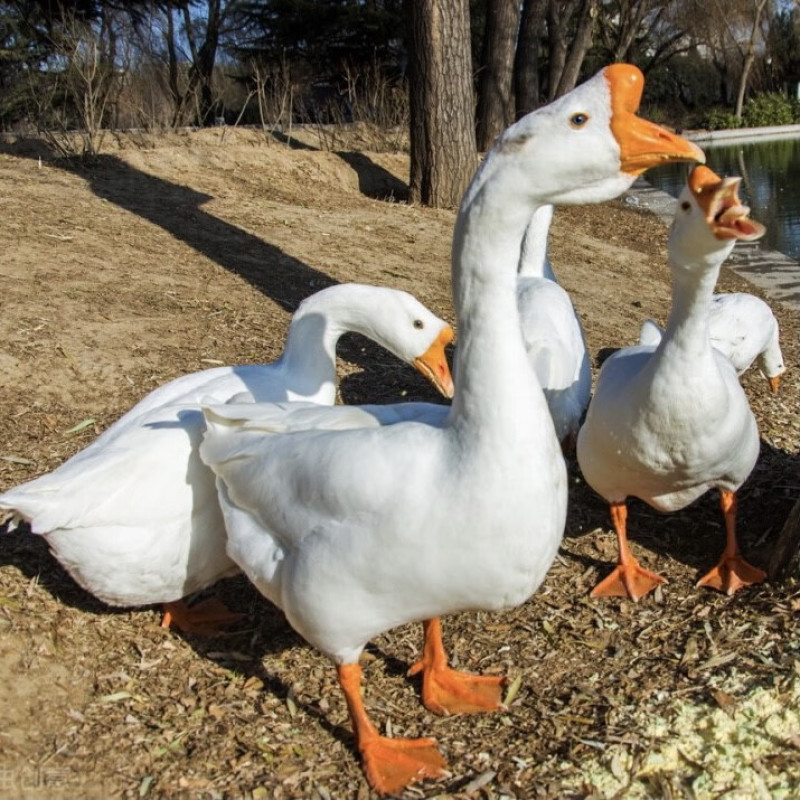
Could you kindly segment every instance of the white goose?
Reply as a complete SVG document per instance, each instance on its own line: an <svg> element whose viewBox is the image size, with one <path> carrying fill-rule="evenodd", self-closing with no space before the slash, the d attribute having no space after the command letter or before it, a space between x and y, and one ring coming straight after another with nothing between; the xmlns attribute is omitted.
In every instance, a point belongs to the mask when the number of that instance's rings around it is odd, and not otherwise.
<svg viewBox="0 0 800 800"><path fill-rule="evenodd" d="M579 433L577 451L579 465L589 485L609 502L619 546L619 566L593 590L592 595L626 595L636 600L665 580L641 567L628 548L626 529L626 496L635 495L662 512L681 509L712 488L719 488L726 523L727 545L720 561L699 583L732 593L740 586L761 581L765 575L740 557L735 533L736 493L755 465L759 449L759 437L754 417L731 363L711 344L709 337L710 301L720 268L737 240L755 240L763 234L764 227L748 218L749 209L741 205L737 195L738 178L721 179L705 167L695 167L681 196L668 240L668 262L673 275L673 303L666 331L658 346L636 346L619 350L603 364L585 422Z"/></svg>
<svg viewBox="0 0 800 800"><path fill-rule="evenodd" d="M227 619L226 611L214 600L188 609L177 600L239 570L226 555L224 528L213 475L201 462L197 451L205 425L198 402L223 402L244 391L258 401L303 400L333 405L336 393L335 351L339 337L348 330L368 336L420 370L449 398L454 390L444 349L453 337L453 329L406 292L356 284L341 284L322 290L303 301L292 318L283 355L273 364L221 367L180 377L153 391L86 448L52 472L0 494L0 516L12 519L12 526L25 519L34 533L43 534L56 558L81 586L111 606L168 603L164 625L173 621L185 630L199 630Z"/></svg>
<svg viewBox="0 0 800 800"><path fill-rule="evenodd" d="M547 239L553 214L553 205L539 207L532 217L524 236L521 253L517 289L517 302L528 358L544 391L562 449L566 452L573 451L579 427L591 395L591 366L582 326L568 293L557 283L547 256Z"/></svg>
<svg viewBox="0 0 800 800"><path fill-rule="evenodd" d="M540 584L558 549L564 527L567 493L565 466L542 390L528 364L516 306L517 269L522 237L533 212L539 204L597 202L620 194L645 168L669 159L701 160L700 149L635 116L644 80L638 68L615 64L558 101L523 118L498 139L468 188L455 225L452 257L453 294L459 325L455 397L450 410L438 426L411 421L354 430L311 430L267 435L273 428L259 425L260 406L205 409L208 425L200 456L216 473L228 534L228 552L264 595L282 609L293 628L334 661L369 781L378 792L391 793L422 777L443 775L444 762L432 740L382 738L368 717L360 691L359 655L369 638L404 622L424 620L425 638L422 660L411 669L423 675L423 701L436 714L498 709L503 680L450 671L441 640L439 615L474 609L498 609L522 603Z"/></svg>
<svg viewBox="0 0 800 800"><path fill-rule="evenodd" d="M715 294L711 300L709 314L709 332L711 344L729 359L740 377L756 360L762 375L766 378L773 393L778 392L783 374L786 370L779 342L779 325L769 305L758 297L745 293ZM640 344L657 345L664 331L652 320L645 320L640 331Z"/></svg>

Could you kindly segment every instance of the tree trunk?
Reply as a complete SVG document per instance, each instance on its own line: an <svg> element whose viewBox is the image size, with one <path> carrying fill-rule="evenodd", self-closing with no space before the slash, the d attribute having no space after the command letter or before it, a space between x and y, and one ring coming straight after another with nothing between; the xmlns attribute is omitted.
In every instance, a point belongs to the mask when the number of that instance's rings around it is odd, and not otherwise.
<svg viewBox="0 0 800 800"><path fill-rule="evenodd" d="M755 60L755 54L752 45L744 57L743 66L738 88L734 114L737 119L742 119L744 101L750 73Z"/></svg>
<svg viewBox="0 0 800 800"><path fill-rule="evenodd" d="M538 71L539 41L549 0L525 0L522 9L514 68L514 89L517 119L538 108L540 101L540 91Z"/></svg>
<svg viewBox="0 0 800 800"><path fill-rule="evenodd" d="M182 124L184 97L179 85L178 58L176 43L176 35L172 3L168 0L165 7L165 12L167 25L164 35L168 56L168 83L169 91L173 104L172 127L176 127Z"/></svg>
<svg viewBox="0 0 800 800"><path fill-rule="evenodd" d="M575 88L584 59L592 43L594 26L598 11L598 0L582 0L577 12L577 27L575 35L567 50L564 65L553 98L562 96Z"/></svg>
<svg viewBox="0 0 800 800"><path fill-rule="evenodd" d="M761 17L767 4L767 0L757 0L754 9L754 16L752 24L750 36L744 56L742 72L738 90L735 111L735 116L741 120L746 91L749 80L750 73L755 62L756 50L756 40L759 33Z"/></svg>
<svg viewBox="0 0 800 800"><path fill-rule="evenodd" d="M222 23L221 0L208 0L208 13L205 39L199 50L197 63L195 67L199 73L200 93L199 121L201 125L210 125L214 123L214 101L212 88L214 68Z"/></svg>
<svg viewBox="0 0 800 800"><path fill-rule="evenodd" d="M632 50L637 38L645 33L642 29L643 22L649 14L648 23L651 30L656 26L674 0L655 2L655 0L620 0L615 4L616 12L612 14L606 12L598 16L600 38L604 48L609 54L612 62L622 62L631 61L633 56ZM682 37L686 34L681 30L678 35Z"/></svg>
<svg viewBox="0 0 800 800"><path fill-rule="evenodd" d="M566 60L567 48L567 29L571 3L558 3L552 0L548 4L547 16L549 68L548 73L547 99L548 103L556 98L559 84Z"/></svg>
<svg viewBox="0 0 800 800"><path fill-rule="evenodd" d="M513 121L512 80L520 9L518 0L488 0L482 59L478 91L477 147L481 151L487 150L502 131Z"/></svg>
<svg viewBox="0 0 800 800"><path fill-rule="evenodd" d="M407 0L410 50L409 69L411 168L410 173L410 197L412 201L436 207L454 207L458 205L478 163L474 121L468 0Z"/></svg>
<svg viewBox="0 0 800 800"><path fill-rule="evenodd" d="M184 2L180 6L183 13L185 34L191 55L191 65L188 72L187 86L181 94L181 100L176 113L176 124L181 124L187 107L192 99L196 100L196 120L199 125L213 124L213 74L222 23L227 9L222 9L222 0L208 0L205 33L202 44L198 47L195 35L195 28L188 3Z"/></svg>
<svg viewBox="0 0 800 800"><path fill-rule="evenodd" d="M756 44L761 32L761 19L769 0L751 0L744 7L733 10L738 11L738 16L732 14L728 4L723 5L719 0L715 0L714 5L718 19L724 21L723 31L727 31L727 37L738 49L742 58L742 69L738 85L735 107L735 116L741 119L747 87L751 70L755 62L756 50ZM744 46L740 44L737 33L745 24L749 25L750 31L747 42Z"/></svg>

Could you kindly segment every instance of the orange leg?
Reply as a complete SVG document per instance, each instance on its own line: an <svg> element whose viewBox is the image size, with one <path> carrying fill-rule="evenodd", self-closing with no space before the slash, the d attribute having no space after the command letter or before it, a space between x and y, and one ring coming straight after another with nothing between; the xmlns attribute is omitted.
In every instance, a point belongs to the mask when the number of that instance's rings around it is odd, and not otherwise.
<svg viewBox="0 0 800 800"><path fill-rule="evenodd" d="M205 636L212 636L220 634L220 629L243 618L243 614L231 612L218 598L209 598L189 607L182 601L165 603L161 626L163 628L175 627L183 632Z"/></svg>
<svg viewBox="0 0 800 800"><path fill-rule="evenodd" d="M338 677L347 703L349 715L369 783L379 794L391 794L399 792L407 786L425 778L439 778L447 776L446 764L433 739L426 738L414 739L394 739L381 736L368 717L360 692L362 670L358 664L346 664L338 667Z"/></svg>
<svg viewBox="0 0 800 800"><path fill-rule="evenodd" d="M751 565L740 556L735 529L737 507L738 503L735 493L721 490L720 495L720 505L725 517L726 529L726 546L718 564L703 577L698 582L697 586L706 586L717 589L731 595L739 589L745 586L763 582L767 576L765 572Z"/></svg>
<svg viewBox="0 0 800 800"><path fill-rule="evenodd" d="M611 517L618 539L619 560L618 565L611 574L595 586L591 593L591 597L610 596L626 596L635 601L659 585L668 583L665 579L660 576L641 567L629 548L626 530L627 508L625 502L610 504Z"/></svg>
<svg viewBox="0 0 800 800"><path fill-rule="evenodd" d="M502 677L474 675L453 670L448 667L446 654L441 639L441 622L437 617L424 622L424 636L423 657L409 669L408 674L412 676L422 671L423 677L422 696L425 707L432 712L441 715L447 715L455 713L476 713L503 709L501 692L506 683L506 679Z"/></svg>

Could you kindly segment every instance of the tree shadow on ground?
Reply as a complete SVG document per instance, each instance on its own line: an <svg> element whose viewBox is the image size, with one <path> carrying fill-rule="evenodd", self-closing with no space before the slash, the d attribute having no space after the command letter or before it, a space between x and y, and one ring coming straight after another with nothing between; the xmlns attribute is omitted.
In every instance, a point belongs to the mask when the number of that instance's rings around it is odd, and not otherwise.
<svg viewBox="0 0 800 800"><path fill-rule="evenodd" d="M367 197L388 202L407 202L409 197L409 186L390 172L379 166L363 153L352 151L336 151L336 155L353 168L359 179L359 191Z"/></svg>
<svg viewBox="0 0 800 800"><path fill-rule="evenodd" d="M232 273L241 277L288 312L293 312L304 298L315 291L338 283L332 277L287 254L283 250L240 228L214 216L201 207L213 197L187 187L144 173L112 155L100 155L90 167L79 159L56 158L45 142L37 139L26 139L11 144L0 142L0 153L43 161L83 179L97 196L159 227ZM349 403L406 400L442 401L426 380L396 358L366 338L348 334L342 338L337 354L366 370L342 380L341 394ZM121 614L131 611L107 606L77 584L50 553L46 541L23 525L17 533L3 533L3 547L0 551L0 566L14 566L30 580L35 579L59 602L95 614ZM279 649L301 641L279 612L243 580L237 582L222 581L220 591L225 595L238 586L228 602L232 609L240 612L242 603L259 603L258 616L276 617L280 622L281 634L263 639ZM368 159L363 163L355 159L362 169L369 169Z"/></svg>
<svg viewBox="0 0 800 800"><path fill-rule="evenodd" d="M329 275L289 255L280 248L204 210L202 206L214 197L142 172L116 156L101 154L89 165L80 158L56 158L46 143L39 139L29 138L10 143L0 142L0 153L42 160L53 166L80 177L97 196L159 227L227 270L245 280L288 312L293 313L304 298L338 282ZM341 341L337 351L340 357L369 371L374 377L372 388L385 392L383 387L405 386L403 399L435 400L438 396L425 380L373 342L358 335L346 335ZM347 402L376 402L375 393L355 392L348 395ZM392 399L402 399L395 393Z"/></svg>
<svg viewBox="0 0 800 800"><path fill-rule="evenodd" d="M330 150L354 170L358 178L360 192L367 197L388 202L407 202L409 195L409 188L407 183L399 179L389 171L377 164L363 152L356 151ZM272 136L279 142L293 149L319 152L321 149L307 144L278 131L273 131Z"/></svg>
<svg viewBox="0 0 800 800"><path fill-rule="evenodd" d="M337 283L328 274L315 269L256 236L205 211L201 206L212 200L212 196L143 172L131 166L117 156L100 154L89 164L80 159L55 158L45 143L37 140L28 140L12 146L0 144L0 151L14 155L46 158L50 165L80 177L98 197L132 213L160 228L232 273L241 277L289 312L293 312L302 300L312 292Z"/></svg>

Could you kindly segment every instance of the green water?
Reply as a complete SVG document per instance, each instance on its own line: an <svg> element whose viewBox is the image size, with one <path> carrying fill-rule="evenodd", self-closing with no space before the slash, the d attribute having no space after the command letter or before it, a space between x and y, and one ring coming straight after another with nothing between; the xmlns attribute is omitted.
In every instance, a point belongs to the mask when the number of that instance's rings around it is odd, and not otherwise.
<svg viewBox="0 0 800 800"><path fill-rule="evenodd" d="M767 249L780 251L800 261L800 138L784 138L721 146L702 145L706 154L708 166L722 176L739 176L743 178L740 195L745 203L751 207L751 216L768 227L762 244ZM650 171L644 176L652 185L677 197L685 184L688 168L682 163L660 167Z"/></svg>

